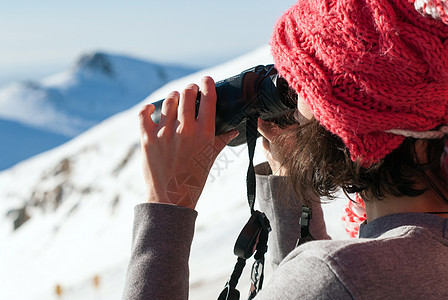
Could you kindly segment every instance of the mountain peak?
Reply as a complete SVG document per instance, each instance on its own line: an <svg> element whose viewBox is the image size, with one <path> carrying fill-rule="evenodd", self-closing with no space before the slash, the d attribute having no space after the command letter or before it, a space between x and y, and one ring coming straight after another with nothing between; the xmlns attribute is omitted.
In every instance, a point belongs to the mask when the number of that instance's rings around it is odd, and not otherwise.
<svg viewBox="0 0 448 300"><path fill-rule="evenodd" d="M102 73L106 75L111 76L115 73L111 62L107 54L100 52L95 52L93 53L85 54L80 57L75 65L77 70L85 70Z"/></svg>
<svg viewBox="0 0 448 300"><path fill-rule="evenodd" d="M95 51L79 56L76 63L71 69L36 82L27 82L13 83L0 88L0 139L3 143L0 152L0 170L10 166L25 158L51 148L64 142L96 124L117 113L129 108L146 98L151 92L172 80L189 74L195 70L182 67L158 64L124 55Z"/></svg>

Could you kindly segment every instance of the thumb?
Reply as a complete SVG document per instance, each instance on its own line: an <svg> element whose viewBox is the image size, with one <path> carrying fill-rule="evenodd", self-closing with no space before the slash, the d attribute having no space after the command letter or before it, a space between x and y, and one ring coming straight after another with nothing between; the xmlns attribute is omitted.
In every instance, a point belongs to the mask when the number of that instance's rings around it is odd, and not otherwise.
<svg viewBox="0 0 448 300"><path fill-rule="evenodd" d="M215 137L213 147L215 151L214 159L215 158L229 142L233 139L238 136L239 132L235 129L228 132Z"/></svg>

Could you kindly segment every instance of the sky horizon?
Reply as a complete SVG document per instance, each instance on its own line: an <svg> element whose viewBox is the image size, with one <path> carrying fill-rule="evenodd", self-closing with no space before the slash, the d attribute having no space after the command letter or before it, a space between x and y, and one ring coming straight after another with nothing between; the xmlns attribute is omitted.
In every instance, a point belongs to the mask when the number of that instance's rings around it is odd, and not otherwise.
<svg viewBox="0 0 448 300"><path fill-rule="evenodd" d="M203 67L213 66L268 44L275 21L296 1L282 0L261 2L253 0L242 1L230 0L224 2L198 0L193 3L177 0L156 3L140 0L129 2L122 2L101 0L95 1L80 0L75 3L60 2L53 0L42 0L38 2L3 1L0 15L0 85L19 80L36 80L63 70L71 66L81 54L96 51L101 51L128 55L157 62Z"/></svg>

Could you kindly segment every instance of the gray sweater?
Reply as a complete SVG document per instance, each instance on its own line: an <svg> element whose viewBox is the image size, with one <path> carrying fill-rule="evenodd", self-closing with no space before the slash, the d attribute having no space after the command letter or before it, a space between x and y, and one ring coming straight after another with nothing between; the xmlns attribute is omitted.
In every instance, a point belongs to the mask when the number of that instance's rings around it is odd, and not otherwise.
<svg viewBox="0 0 448 300"><path fill-rule="evenodd" d="M298 248L293 249L299 234L298 218L301 212L300 205L286 207L282 201L286 198L293 197L287 188L285 178L265 175L257 175L257 194L261 209L267 213L274 231L270 234L270 250L273 266L280 265L255 299L448 299L448 220L437 216L428 214L399 214L382 217L360 227L360 239L337 241L328 240L320 207L317 203L313 209L314 214L311 226L311 232L314 237L324 240L310 242ZM123 299L187 299L189 279L188 261L197 213L193 210L172 205L144 203L136 206L131 260L129 264Z"/></svg>

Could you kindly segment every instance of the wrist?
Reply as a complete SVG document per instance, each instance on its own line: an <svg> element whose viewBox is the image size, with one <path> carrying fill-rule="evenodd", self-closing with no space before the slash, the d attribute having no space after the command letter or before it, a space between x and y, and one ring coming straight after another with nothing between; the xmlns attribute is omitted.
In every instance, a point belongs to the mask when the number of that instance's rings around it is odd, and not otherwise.
<svg viewBox="0 0 448 300"><path fill-rule="evenodd" d="M173 205L192 209L196 209L195 208L197 202L197 200L193 199L191 195L185 194L172 194L168 193L164 195L149 192L146 197L146 202L150 203L165 204Z"/></svg>
<svg viewBox="0 0 448 300"><path fill-rule="evenodd" d="M268 176L276 176L283 177L287 176L285 168L278 168L276 169L270 166L272 165L267 161L266 161L255 166L255 172L257 175ZM274 169L275 171L272 170Z"/></svg>
<svg viewBox="0 0 448 300"><path fill-rule="evenodd" d="M287 174L286 169L282 166L273 166L271 167L272 171L272 175L277 176L283 176L281 177L287 176Z"/></svg>
<svg viewBox="0 0 448 300"><path fill-rule="evenodd" d="M167 181L157 183L153 181L147 185L147 202L152 203L162 203L175 205L195 209L204 184L202 184L192 174L185 172L173 176Z"/></svg>

